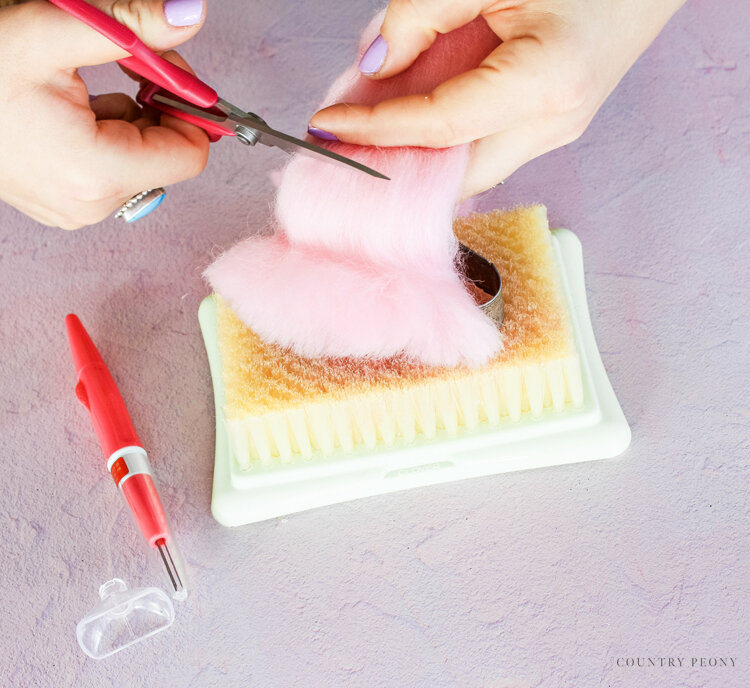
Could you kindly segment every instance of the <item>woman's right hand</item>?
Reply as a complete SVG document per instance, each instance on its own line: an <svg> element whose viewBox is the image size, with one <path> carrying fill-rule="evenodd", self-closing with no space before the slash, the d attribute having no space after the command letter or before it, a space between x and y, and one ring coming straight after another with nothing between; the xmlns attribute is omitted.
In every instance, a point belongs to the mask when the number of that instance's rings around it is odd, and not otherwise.
<svg viewBox="0 0 750 688"><path fill-rule="evenodd" d="M0 169L0 198L43 224L73 229L101 221L140 191L186 180L200 173L208 160L209 142L205 131L173 117L143 111L131 98L122 94L99 95L91 101L85 84L76 71L78 67L106 63L127 57L127 53L83 23L44 0L34 1L0 10ZM152 50L165 51L190 39L202 26L205 14L204 0L120 0L105 2L98 0L95 4L136 33ZM188 67L175 52L163 55L182 67Z"/></svg>

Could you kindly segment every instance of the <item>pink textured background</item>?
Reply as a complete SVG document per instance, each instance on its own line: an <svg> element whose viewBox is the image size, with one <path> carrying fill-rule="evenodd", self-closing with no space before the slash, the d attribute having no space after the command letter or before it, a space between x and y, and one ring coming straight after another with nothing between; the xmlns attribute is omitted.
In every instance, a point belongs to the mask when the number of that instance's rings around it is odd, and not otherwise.
<svg viewBox="0 0 750 688"><path fill-rule="evenodd" d="M195 311L206 290L199 274L212 254L265 223L272 191L267 172L281 163L277 153L221 142L204 176L173 189L160 212L133 228L112 221L73 234L39 227L8 207L0 207L0 285L2 292L0 423L4 454L0 499L0 682L4 686L168 686L538 688L608 686L741 688L750 685L749 367L750 53L747 0L691 0L621 84L580 142L530 164L481 202L487 208L541 200L549 206L552 223L572 227L584 242L589 302L602 356L633 430L633 445L620 460L498 476L354 502L233 530L221 528L209 514L213 453L212 395ZM75 642L75 622L95 603L98 584L117 573L134 586L152 583L156 574L143 563L144 551L103 465L87 415L73 397L74 378L62 324L67 311L79 313L116 374L156 471L174 525L193 572L193 592L172 629L147 643L102 662L86 659ZM323 91L352 57L359 32L375 7L369 1L312 3L226 0L211 3L207 27L184 52L203 76L229 98L256 110L278 128L301 132ZM627 669L616 667L617 657L735 657L736 668ZM93 93L104 92L121 80L111 70L88 72Z"/></svg>

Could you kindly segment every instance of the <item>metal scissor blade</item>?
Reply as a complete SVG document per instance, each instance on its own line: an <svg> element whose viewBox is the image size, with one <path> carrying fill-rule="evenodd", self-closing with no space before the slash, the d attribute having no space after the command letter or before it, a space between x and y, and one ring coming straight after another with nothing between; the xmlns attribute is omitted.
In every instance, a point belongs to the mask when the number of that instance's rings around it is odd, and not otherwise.
<svg viewBox="0 0 750 688"><path fill-rule="evenodd" d="M251 132L257 136L257 141L265 145L279 148L289 154L304 151L319 155L354 168L380 179L390 180L390 178L356 161L326 149L273 129L260 117L251 113L244 112L220 98L217 104L219 108L227 111L227 116L219 116L184 102L173 99L161 94L156 94L154 100L198 117L220 123L226 123L227 128L236 131L240 127ZM252 140L247 142L254 144L256 141ZM248 136L242 139L248 140Z"/></svg>
<svg viewBox="0 0 750 688"><path fill-rule="evenodd" d="M246 125L261 133L259 142L265 145L277 147L290 154L305 151L324 156L332 160L352 167L379 179L390 180L386 175L382 174L363 164L324 148L273 129L263 122L256 122L252 120L248 120Z"/></svg>

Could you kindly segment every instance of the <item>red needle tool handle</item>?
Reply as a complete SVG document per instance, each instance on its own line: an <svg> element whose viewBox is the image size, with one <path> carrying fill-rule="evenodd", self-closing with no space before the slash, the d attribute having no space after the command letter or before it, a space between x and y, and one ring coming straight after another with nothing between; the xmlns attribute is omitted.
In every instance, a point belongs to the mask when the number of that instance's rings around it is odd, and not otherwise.
<svg viewBox="0 0 750 688"><path fill-rule="evenodd" d="M151 547L156 547L159 540L169 541L170 536L164 511L152 477L147 455L138 437L124 402L114 380L96 347L77 316L72 313L66 317L66 328L78 380L75 390L77 398L88 410L95 430L108 462L108 469L127 502L141 531Z"/></svg>
<svg viewBox="0 0 750 688"><path fill-rule="evenodd" d="M65 320L67 333L78 380L75 390L77 398L88 410L97 435L108 462L107 467L125 499L141 532L151 547L158 551L172 587L172 595L178 599L184 599L186 594L180 561L152 475L146 452L138 437L124 402L113 378L96 347L77 316L69 313Z"/></svg>

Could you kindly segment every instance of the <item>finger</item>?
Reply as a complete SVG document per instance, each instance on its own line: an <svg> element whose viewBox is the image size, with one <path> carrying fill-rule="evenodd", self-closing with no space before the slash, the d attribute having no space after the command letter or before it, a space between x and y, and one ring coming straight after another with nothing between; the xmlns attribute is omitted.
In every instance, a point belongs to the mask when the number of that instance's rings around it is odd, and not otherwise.
<svg viewBox="0 0 750 688"><path fill-rule="evenodd" d="M134 189L152 188L180 182L198 175L206 165L209 149L209 141L206 133L198 127L168 115L161 115L161 126L148 126L142 129L120 120L105 120L97 123L99 131L96 156L98 167L103 170L117 170L117 179L112 183L115 188L103 189L105 195L118 197Z"/></svg>
<svg viewBox="0 0 750 688"><path fill-rule="evenodd" d="M76 68L81 66L101 64L128 57L128 53L84 23L48 2L38 0L19 6L18 11L19 30L15 33L19 36L34 35L37 45L43 45L45 49L36 57L34 63L47 71ZM135 33L148 46L157 52L177 46L192 37L202 26L205 15L204 0L97 0L92 3ZM29 31L23 31L26 24Z"/></svg>
<svg viewBox="0 0 750 688"><path fill-rule="evenodd" d="M534 137L516 129L512 129L494 135L474 143L464 177L460 196L463 200L495 186L507 179L514 172L524 164L535 157L534 148Z"/></svg>
<svg viewBox="0 0 750 688"><path fill-rule="evenodd" d="M317 112L310 121L310 126L333 134L342 141L364 145L399 146L406 145L440 148L466 143L518 125L541 110L545 94L539 86L540 70L536 68L541 48L536 39L520 38L502 44L478 67L446 81L429 94L407 96L384 101L374 105L338 104Z"/></svg>
<svg viewBox="0 0 750 688"><path fill-rule="evenodd" d="M191 74L195 76L195 72L190 66L184 58L177 52L172 49L161 54L161 57L167 61L172 63ZM134 72L126 66L120 64L119 67L123 73L131 79L141 84L149 83L148 79ZM155 107L148 105L144 105L143 110L151 116L158 111Z"/></svg>
<svg viewBox="0 0 750 688"><path fill-rule="evenodd" d="M129 122L133 122L141 116L141 109L133 99L122 93L111 93L99 95L90 100L90 106L95 115L97 120L112 119L119 119Z"/></svg>
<svg viewBox="0 0 750 688"><path fill-rule="evenodd" d="M195 72L182 55L175 50L169 50L161 55L164 59L179 67L189 73L195 75ZM144 105L142 109L144 117L151 118L155 124L159 124L161 112L158 108L152 105ZM135 74L135 80L143 82L143 78ZM197 131L199 128L192 124L187 126L195 127ZM176 119L172 117L167 121L172 121ZM128 71L123 69L126 73Z"/></svg>
<svg viewBox="0 0 750 688"><path fill-rule="evenodd" d="M140 117L133 121L132 124L141 131L144 131L146 128L151 127L160 126L160 118L157 112L155 117L147 116Z"/></svg>
<svg viewBox="0 0 750 688"><path fill-rule="evenodd" d="M519 127L500 132L475 142L472 147L462 186L461 198L464 199L493 187L506 179L526 163L548 152L572 142L582 134L588 123L588 119L582 121L579 117L570 116L551 119L541 117L527 122Z"/></svg>
<svg viewBox="0 0 750 688"><path fill-rule="evenodd" d="M147 126L154 126L160 124L160 119L161 113L155 106L145 105L141 108L141 117L133 123L142 131ZM190 73L194 75L194 71L183 57L176 51L171 50L162 54L163 58ZM131 78L140 83L147 81L142 77L132 72L127 68L120 66L123 72Z"/></svg>
<svg viewBox="0 0 750 688"><path fill-rule="evenodd" d="M190 66L184 58L175 50L169 50L162 53L160 56L164 59L180 67L191 74L195 75L195 71ZM123 73L131 79L142 84L149 81L147 79L126 66L118 63L118 66Z"/></svg>
<svg viewBox="0 0 750 688"><path fill-rule="evenodd" d="M446 33L467 24L481 14L485 6L492 3L488 1L474 0L467 2L457 2L453 0L391 0L385 15L380 35L366 52L360 63L360 71L375 78L387 78L402 71L414 62L419 55L432 45L438 34Z"/></svg>

